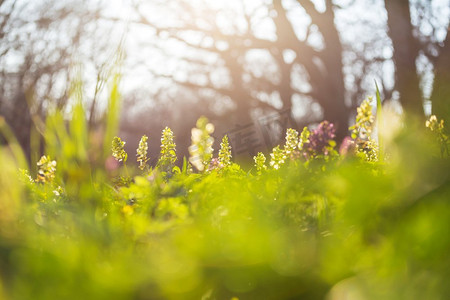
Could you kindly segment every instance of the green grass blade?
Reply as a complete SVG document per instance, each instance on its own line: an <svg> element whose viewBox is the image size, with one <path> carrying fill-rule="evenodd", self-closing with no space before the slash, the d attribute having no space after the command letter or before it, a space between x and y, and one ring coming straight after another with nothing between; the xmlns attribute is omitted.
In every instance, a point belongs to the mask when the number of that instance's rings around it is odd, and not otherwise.
<svg viewBox="0 0 450 300"><path fill-rule="evenodd" d="M124 52L123 48L124 36L122 39L116 51L112 74L114 74L111 84L106 115L106 124L103 147L103 156L105 160L111 153L111 143L113 138L117 135L119 128L121 105L121 96L119 88L120 85L121 75L120 69L123 61L124 56Z"/></svg>
<svg viewBox="0 0 450 300"><path fill-rule="evenodd" d="M380 92L376 80L375 82L376 90L377 108L376 112L377 116L376 115L377 125L378 129L377 130L378 135L379 155L379 159L381 162L384 161L384 146L382 134L383 119L382 118L382 105L381 101Z"/></svg>
<svg viewBox="0 0 450 300"><path fill-rule="evenodd" d="M84 161L87 159L88 143L88 132L86 116L85 110L83 104L83 88L81 78L81 74L78 74L78 78L74 83L72 95L75 99L75 104L73 108L72 115L70 123L70 137L73 144L75 157L80 161Z"/></svg>
<svg viewBox="0 0 450 300"><path fill-rule="evenodd" d="M111 154L111 142L117 134L119 127L120 112L121 100L121 96L119 90L120 77L117 73L114 77L111 88L110 95L108 102L108 106L106 116L106 127L104 141L104 146L103 153L105 158Z"/></svg>

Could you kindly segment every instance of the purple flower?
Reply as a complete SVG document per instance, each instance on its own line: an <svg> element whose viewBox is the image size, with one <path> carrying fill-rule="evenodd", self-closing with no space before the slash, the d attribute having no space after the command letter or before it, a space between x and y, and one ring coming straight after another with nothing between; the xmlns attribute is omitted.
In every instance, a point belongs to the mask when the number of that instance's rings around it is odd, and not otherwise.
<svg viewBox="0 0 450 300"><path fill-rule="evenodd" d="M315 156L320 155L325 155L325 156L329 155L331 151L334 151L334 147L335 143L333 139L335 138L335 134L336 128L335 130L334 124L330 123L327 121L322 121L316 129L312 131L309 137L309 141L304 145L304 156L308 159Z"/></svg>
<svg viewBox="0 0 450 300"><path fill-rule="evenodd" d="M356 151L356 146L355 142L351 137L347 136L348 137L345 137L341 144L339 151L339 152L341 155L354 154Z"/></svg>
<svg viewBox="0 0 450 300"><path fill-rule="evenodd" d="M211 171L215 169L219 169L223 167L218 158L213 158L212 160L211 158L210 164L208 170L209 171Z"/></svg>

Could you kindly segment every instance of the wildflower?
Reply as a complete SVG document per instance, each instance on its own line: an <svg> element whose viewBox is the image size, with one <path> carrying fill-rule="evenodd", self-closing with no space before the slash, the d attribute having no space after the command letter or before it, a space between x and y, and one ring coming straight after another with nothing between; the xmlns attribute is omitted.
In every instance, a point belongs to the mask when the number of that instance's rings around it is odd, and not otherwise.
<svg viewBox="0 0 450 300"><path fill-rule="evenodd" d="M19 169L20 174L21 176L21 180L25 183L34 183L35 181L30 175L28 170L23 169Z"/></svg>
<svg viewBox="0 0 450 300"><path fill-rule="evenodd" d="M356 148L354 140L353 140L349 136L345 137L341 144L339 151L340 154L342 155L353 154L356 152Z"/></svg>
<svg viewBox="0 0 450 300"><path fill-rule="evenodd" d="M223 166L220 162L218 158L214 158L212 159L211 159L208 169L208 171L211 171L215 169L219 169L223 167Z"/></svg>
<svg viewBox="0 0 450 300"><path fill-rule="evenodd" d="M114 158L120 162L121 161L126 162L127 158L127 154L124 149L124 145L127 144L119 138L121 137L114 137L112 143L112 154Z"/></svg>
<svg viewBox="0 0 450 300"><path fill-rule="evenodd" d="M105 168L108 172L112 172L118 169L120 165L120 163L112 156L110 156L106 159L105 164Z"/></svg>
<svg viewBox="0 0 450 300"><path fill-rule="evenodd" d="M309 141L310 132L307 127L304 127L303 131L301 132L299 140L298 147L299 150L303 150L305 144L310 142Z"/></svg>
<svg viewBox="0 0 450 300"><path fill-rule="evenodd" d="M284 148L285 153L288 157L292 158L294 157L294 153L298 146L299 140L299 134L295 129L289 128L288 127L286 134L286 142Z"/></svg>
<svg viewBox="0 0 450 300"><path fill-rule="evenodd" d="M427 128L429 128L430 131L435 132L439 132L443 131L444 127L444 120L441 120L439 123L436 116L435 115L431 115L429 119L427 120L425 124Z"/></svg>
<svg viewBox="0 0 450 300"><path fill-rule="evenodd" d="M374 139L368 138L367 140L357 145L357 154L363 157L365 161L372 162L377 162L379 157L379 149L378 145Z"/></svg>
<svg viewBox="0 0 450 300"><path fill-rule="evenodd" d="M258 154L252 158L254 159L257 172L258 176L259 175L263 172L262 171L267 169L267 167L265 164L266 158L263 153L259 152L258 153Z"/></svg>
<svg viewBox="0 0 450 300"><path fill-rule="evenodd" d="M190 156L189 160L195 168L196 167L202 173L209 165L212 158L213 153L213 149L212 147L214 140L210 135L214 132L214 125L208 122L208 120L206 117L202 117L197 120L196 127L192 129L191 134L191 139L192 143L189 149Z"/></svg>
<svg viewBox="0 0 450 300"><path fill-rule="evenodd" d="M133 214L134 212L134 210L132 206L127 204L128 205L123 206L122 208L122 212L124 215L128 215L128 216Z"/></svg>
<svg viewBox="0 0 450 300"><path fill-rule="evenodd" d="M42 156L38 162L37 161L38 171L36 182L41 182L43 183L48 182L52 182L55 177L56 167L57 163L53 160L51 160L49 156Z"/></svg>
<svg viewBox="0 0 450 300"><path fill-rule="evenodd" d="M351 131L351 137L354 139L360 138L365 139L372 134L375 119L372 113L372 108L371 104L372 98L368 99L364 100L361 104L357 109L356 123L348 129L352 130Z"/></svg>
<svg viewBox="0 0 450 300"><path fill-rule="evenodd" d="M162 131L161 144L160 157L158 161L157 166L165 171L169 171L177 160L176 151L176 145L174 141L174 135L172 131L169 127L164 127L166 128Z"/></svg>
<svg viewBox="0 0 450 300"><path fill-rule="evenodd" d="M357 113L356 120L355 124L349 128L351 131L351 136L354 141L356 152L359 156L364 158L364 160L372 162L378 161L379 155L379 147L376 141L371 138L371 135L373 131L374 123L375 119L372 113L372 108L370 102L373 100L370 98L363 101L357 109Z"/></svg>
<svg viewBox="0 0 450 300"><path fill-rule="evenodd" d="M55 190L53 190L53 194L58 197L63 195L64 191L62 187L61 186L57 186Z"/></svg>
<svg viewBox="0 0 450 300"><path fill-rule="evenodd" d="M331 157L337 155L337 151L335 150L336 142L334 141L335 135L335 131L334 124L330 123L327 121L322 121L319 125L314 131L310 132L307 142L303 142L303 156L307 159L313 158L321 156L327 157Z"/></svg>
<svg viewBox="0 0 450 300"><path fill-rule="evenodd" d="M273 150L271 154L270 153L271 158L270 165L271 166L275 169L278 169L285 163L286 157L285 151L278 146L276 146Z"/></svg>
<svg viewBox="0 0 450 300"><path fill-rule="evenodd" d="M137 160L139 163L139 168L142 170L144 170L146 166L149 159L148 157L147 159L148 146L148 142L147 144L148 138L146 135L143 135L140 140L138 148L136 151L137 152L136 157L137 155Z"/></svg>
<svg viewBox="0 0 450 300"><path fill-rule="evenodd" d="M428 129L435 134L438 140L439 140L441 151L441 156L444 157L444 154L450 155L449 146L450 139L449 138L444 132L444 120L442 120L438 121L437 117L433 114L426 122L425 124Z"/></svg>
<svg viewBox="0 0 450 300"><path fill-rule="evenodd" d="M220 147L221 145L221 147L219 151L219 162L223 167L227 167L231 165L231 156L232 158L231 151L231 147L229 144L228 137L229 136L225 135L222 140Z"/></svg>

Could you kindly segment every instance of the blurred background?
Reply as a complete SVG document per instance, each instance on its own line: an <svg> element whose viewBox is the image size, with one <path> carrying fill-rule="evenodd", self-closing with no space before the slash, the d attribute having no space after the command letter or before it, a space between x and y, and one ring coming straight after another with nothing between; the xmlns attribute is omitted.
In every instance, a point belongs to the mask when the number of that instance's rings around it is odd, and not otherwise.
<svg viewBox="0 0 450 300"><path fill-rule="evenodd" d="M338 141L343 138L359 104L368 95L374 95L377 81L385 105L400 111L408 110L421 117L433 113L450 123L450 43L449 38L450 0L226 0L27 0L0 0L0 115L4 117L29 155L33 141L44 130L46 114L55 109L69 112L72 106L70 95L73 81L81 81L84 103L91 131L101 133L111 79L120 67L122 104L120 132L132 154L142 134L149 135L150 157L156 159L161 129L168 125L175 132L179 155L185 155L190 141L190 130L199 116L206 115L216 126L216 140L220 140L222 134L229 133L235 154L250 155L279 143L287 127L301 128L306 125L313 125L325 119L336 124Z"/></svg>

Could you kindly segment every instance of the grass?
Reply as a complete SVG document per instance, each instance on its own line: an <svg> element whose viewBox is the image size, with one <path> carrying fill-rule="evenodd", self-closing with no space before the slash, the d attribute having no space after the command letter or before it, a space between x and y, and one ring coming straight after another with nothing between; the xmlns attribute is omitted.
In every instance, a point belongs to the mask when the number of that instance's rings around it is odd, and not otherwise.
<svg viewBox="0 0 450 300"><path fill-rule="evenodd" d="M157 166L126 167L111 157L110 145L116 133L120 97L116 83L112 85L110 104L103 143L96 143L87 128L81 100L75 107L68 127L61 113L55 112L47 118L45 137L47 161L42 160L37 174L27 174L22 152L4 124L0 121L1 132L7 135L9 144L0 151L0 299L324 299L445 299L450 293L448 278L450 274L450 209L449 158L441 155L442 141L449 142L442 130L427 123L429 129L413 123L399 126L396 133L383 138L383 156L370 135L375 120L369 111L358 111L361 125L352 128L352 137L339 152L333 139L333 126L327 123L314 130L304 129L301 145L297 144L299 134L291 130L288 135L289 145L281 145L272 156L273 166L258 153L258 166L248 171L229 161L228 143L224 139L220 157L211 161L209 135L213 129L206 120L200 121L190 150L192 165L185 159L181 169L173 159L175 146L167 129L162 147L163 151ZM140 148L142 161L146 147L142 144Z"/></svg>

